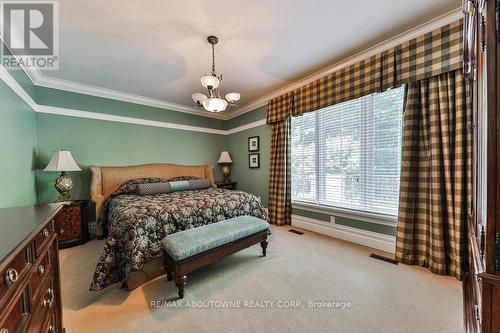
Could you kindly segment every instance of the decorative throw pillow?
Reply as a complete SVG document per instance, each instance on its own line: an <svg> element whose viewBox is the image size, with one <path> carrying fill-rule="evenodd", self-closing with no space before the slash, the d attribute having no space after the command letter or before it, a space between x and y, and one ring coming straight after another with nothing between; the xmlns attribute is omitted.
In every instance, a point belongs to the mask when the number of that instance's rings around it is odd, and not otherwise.
<svg viewBox="0 0 500 333"><path fill-rule="evenodd" d="M138 184L137 187L137 193L140 195L153 195L165 193L170 193L171 191L171 187L169 182L158 182L154 183L148 183Z"/></svg>
<svg viewBox="0 0 500 333"><path fill-rule="evenodd" d="M212 187L212 184L210 180L208 179L196 179L192 180L189 180L189 189L192 190L198 190L207 189Z"/></svg>
<svg viewBox="0 0 500 333"><path fill-rule="evenodd" d="M171 188L171 192L173 192L189 190L189 181L187 180L182 180L180 181L170 181L169 183Z"/></svg>
<svg viewBox="0 0 500 333"><path fill-rule="evenodd" d="M194 190L200 190L210 188L212 187L211 181L208 179L201 179L197 178L197 179L175 181L163 182L137 184L137 193L140 195L154 195L175 192L179 191Z"/></svg>

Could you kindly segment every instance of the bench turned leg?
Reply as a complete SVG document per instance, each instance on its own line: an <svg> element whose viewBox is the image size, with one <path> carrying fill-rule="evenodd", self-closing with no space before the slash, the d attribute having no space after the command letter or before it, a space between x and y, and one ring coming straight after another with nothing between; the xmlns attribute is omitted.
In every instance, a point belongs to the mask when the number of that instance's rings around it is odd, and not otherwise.
<svg viewBox="0 0 500 333"><path fill-rule="evenodd" d="M172 276L173 278L172 271L172 266L170 262L169 261L168 256L169 255L164 252L164 263L163 261L165 271L166 271L168 281L172 281Z"/></svg>
<svg viewBox="0 0 500 333"><path fill-rule="evenodd" d="M267 240L265 240L260 243L262 248L262 254L264 258L266 256L266 252L268 243Z"/></svg>
<svg viewBox="0 0 500 333"><path fill-rule="evenodd" d="M184 286L186 285L187 281L187 276L185 275L181 275L183 276L176 276L175 280L175 284L178 289L178 295L181 300L184 296Z"/></svg>

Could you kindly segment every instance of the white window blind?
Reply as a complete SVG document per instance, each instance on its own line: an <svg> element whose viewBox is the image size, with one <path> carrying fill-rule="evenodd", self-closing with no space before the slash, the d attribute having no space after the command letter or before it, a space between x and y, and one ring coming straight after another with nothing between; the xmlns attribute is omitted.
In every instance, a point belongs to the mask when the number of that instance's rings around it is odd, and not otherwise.
<svg viewBox="0 0 500 333"><path fill-rule="evenodd" d="M391 215L397 215L399 194L401 155L402 120L404 96L404 86L384 92L373 94L308 113L298 117L292 117L291 157L292 167L292 200L325 206Z"/></svg>

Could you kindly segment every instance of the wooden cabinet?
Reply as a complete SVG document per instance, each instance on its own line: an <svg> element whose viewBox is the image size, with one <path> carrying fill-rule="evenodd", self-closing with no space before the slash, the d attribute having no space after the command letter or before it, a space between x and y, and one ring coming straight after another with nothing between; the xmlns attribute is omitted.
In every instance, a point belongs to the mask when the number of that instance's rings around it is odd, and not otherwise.
<svg viewBox="0 0 500 333"><path fill-rule="evenodd" d="M62 249L85 243L89 240L89 233L87 215L88 200L75 200L63 208L56 218L59 248Z"/></svg>
<svg viewBox="0 0 500 333"><path fill-rule="evenodd" d="M0 246L0 273L2 277L0 281L0 333L29 332L63 333L58 249L56 229L56 220L62 207L61 203L36 206L0 209L0 234L7 236Z"/></svg>
<svg viewBox="0 0 500 333"><path fill-rule="evenodd" d="M467 258L464 270L463 290L464 294L464 332L500 332L500 133L500 72L500 18L500 1L464 0L464 7L464 66L471 89L469 96L472 100L474 120L473 175L474 184L473 193L473 211L467 226L467 243L465 247Z"/></svg>

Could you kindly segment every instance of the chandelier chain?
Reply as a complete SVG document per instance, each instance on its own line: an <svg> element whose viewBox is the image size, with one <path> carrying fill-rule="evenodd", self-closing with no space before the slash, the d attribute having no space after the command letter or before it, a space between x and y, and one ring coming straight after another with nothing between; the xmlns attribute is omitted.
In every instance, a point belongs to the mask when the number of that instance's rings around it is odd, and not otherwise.
<svg viewBox="0 0 500 333"><path fill-rule="evenodd" d="M215 59L214 44L212 44L212 58L213 62L212 67L212 72L215 76Z"/></svg>

